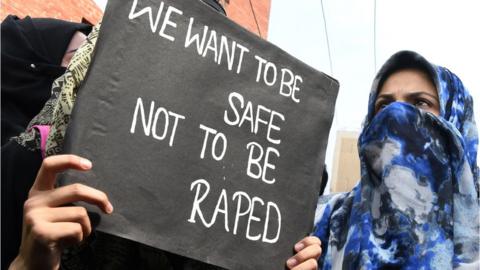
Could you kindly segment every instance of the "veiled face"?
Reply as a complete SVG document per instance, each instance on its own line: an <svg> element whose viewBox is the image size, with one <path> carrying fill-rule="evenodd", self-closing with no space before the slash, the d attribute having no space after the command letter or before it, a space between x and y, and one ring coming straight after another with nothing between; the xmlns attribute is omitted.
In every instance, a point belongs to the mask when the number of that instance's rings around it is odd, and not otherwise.
<svg viewBox="0 0 480 270"><path fill-rule="evenodd" d="M418 108L425 111L430 112L438 116L440 115L440 105L437 91L432 81L425 72L415 69L404 69L395 72L390 75L384 83L379 91L375 104L375 113L377 113L389 104L393 102L405 102L417 107Z"/></svg>
<svg viewBox="0 0 480 270"><path fill-rule="evenodd" d="M67 67L73 56L77 50L83 43L86 40L87 36L78 30L72 37L72 38L69 44L62 60L61 65L63 67Z"/></svg>

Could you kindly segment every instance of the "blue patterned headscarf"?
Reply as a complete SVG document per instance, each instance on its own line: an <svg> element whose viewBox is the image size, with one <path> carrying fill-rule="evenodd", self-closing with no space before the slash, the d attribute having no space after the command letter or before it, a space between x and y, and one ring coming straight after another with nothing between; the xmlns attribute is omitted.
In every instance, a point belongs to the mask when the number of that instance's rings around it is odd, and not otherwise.
<svg viewBox="0 0 480 270"><path fill-rule="evenodd" d="M361 179L351 192L334 195L319 201L314 234L323 242L323 252L319 260L319 268L326 269L479 269L479 228L478 169L476 162L478 139L473 113L473 100L457 76L445 68L433 65L415 52L403 51L392 56L381 69L373 83L368 112L358 143L361 166ZM389 75L404 68L417 68L429 74L437 89L440 103L440 117L423 111L407 103L393 102L375 115L374 106L378 90Z"/></svg>

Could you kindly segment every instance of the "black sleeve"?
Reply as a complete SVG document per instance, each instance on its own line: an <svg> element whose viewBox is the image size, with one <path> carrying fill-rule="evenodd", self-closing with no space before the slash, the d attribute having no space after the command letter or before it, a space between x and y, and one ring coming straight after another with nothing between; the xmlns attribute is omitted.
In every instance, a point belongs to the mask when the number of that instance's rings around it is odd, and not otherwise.
<svg viewBox="0 0 480 270"><path fill-rule="evenodd" d="M23 147L14 141L10 141L1 147L1 269L8 269L9 264L11 263L18 253L21 240L22 227L23 205L28 196L28 192L31 187L42 162L41 153L38 151L30 151Z"/></svg>

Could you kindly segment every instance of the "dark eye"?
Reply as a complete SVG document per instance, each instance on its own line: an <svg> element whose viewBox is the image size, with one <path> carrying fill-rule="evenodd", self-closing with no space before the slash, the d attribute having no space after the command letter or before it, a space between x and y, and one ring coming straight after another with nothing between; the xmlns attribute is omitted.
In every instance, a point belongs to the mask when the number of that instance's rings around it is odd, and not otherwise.
<svg viewBox="0 0 480 270"><path fill-rule="evenodd" d="M387 101L380 101L382 102L378 102L375 106L376 108L376 112L377 112L383 109L389 105L391 103Z"/></svg>
<svg viewBox="0 0 480 270"><path fill-rule="evenodd" d="M416 100L414 105L417 107L422 108L429 108L431 107L431 103L423 99L419 99L421 100Z"/></svg>

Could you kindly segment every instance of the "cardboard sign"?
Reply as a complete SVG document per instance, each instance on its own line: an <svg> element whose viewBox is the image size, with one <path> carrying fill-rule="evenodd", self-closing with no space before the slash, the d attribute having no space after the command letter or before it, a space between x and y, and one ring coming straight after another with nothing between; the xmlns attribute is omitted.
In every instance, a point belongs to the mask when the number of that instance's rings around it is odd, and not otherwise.
<svg viewBox="0 0 480 270"><path fill-rule="evenodd" d="M282 269L293 252L293 245L311 231L326 147L338 86L337 81L309 67L273 45L255 36L199 1L184 0L168 1L109 1L103 22L93 61L84 84L80 89L66 139L66 152L78 154L93 161L94 168L87 174L69 173L62 183L81 182L106 192L116 209L112 216L103 216L97 229L212 264L233 269Z"/></svg>

